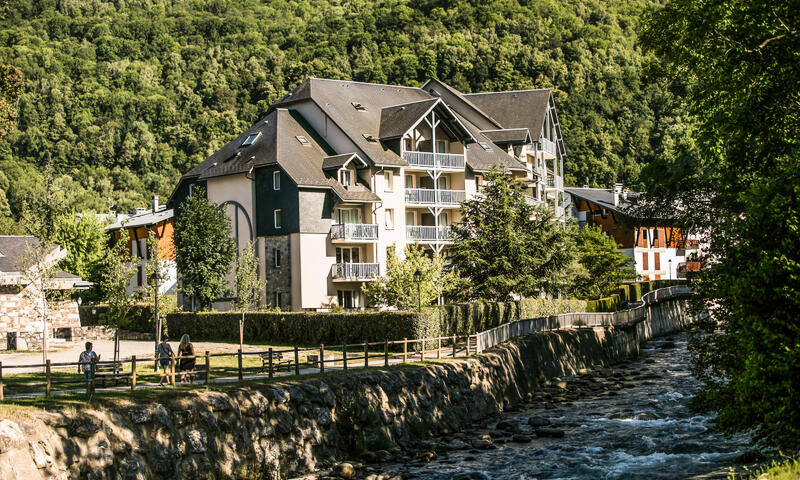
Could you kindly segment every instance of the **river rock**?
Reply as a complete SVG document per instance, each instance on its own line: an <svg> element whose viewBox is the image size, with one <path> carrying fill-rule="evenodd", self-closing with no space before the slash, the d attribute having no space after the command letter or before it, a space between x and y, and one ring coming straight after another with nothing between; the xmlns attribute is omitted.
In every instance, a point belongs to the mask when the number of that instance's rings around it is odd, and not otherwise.
<svg viewBox="0 0 800 480"><path fill-rule="evenodd" d="M146 423L150 421L152 417L152 412L148 409L132 409L128 411L128 415L134 424L142 424Z"/></svg>
<svg viewBox="0 0 800 480"><path fill-rule="evenodd" d="M496 447L491 441L484 439L476 439L471 442L471 446L476 449L481 450L486 450L495 449Z"/></svg>
<svg viewBox="0 0 800 480"><path fill-rule="evenodd" d="M505 420L501 421L496 424L496 429L497 429L505 431L515 431L519 430L519 428L515 423Z"/></svg>
<svg viewBox="0 0 800 480"><path fill-rule="evenodd" d="M532 441L532 438L526 435L519 434L515 434L512 438L512 441L516 443L528 443Z"/></svg>
<svg viewBox="0 0 800 480"><path fill-rule="evenodd" d="M674 342L670 341L665 341L667 342L662 343L660 347L663 350L668 349L672 349L676 347L676 345Z"/></svg>
<svg viewBox="0 0 800 480"><path fill-rule="evenodd" d="M656 420L657 418L656 416L651 413L647 412L642 412L638 414L635 416L636 420Z"/></svg>
<svg viewBox="0 0 800 480"><path fill-rule="evenodd" d="M537 416L533 416L528 418L527 422L529 426L534 427L545 427L549 425L550 421L543 417Z"/></svg>
<svg viewBox="0 0 800 480"><path fill-rule="evenodd" d="M563 430L555 428L538 428L534 431L537 437L546 437L559 438L564 437L565 433Z"/></svg>
<svg viewBox="0 0 800 480"><path fill-rule="evenodd" d="M491 480L488 475L482 472L478 471L471 471L469 472L465 472L457 474L452 477L452 480Z"/></svg>
<svg viewBox="0 0 800 480"><path fill-rule="evenodd" d="M356 475L355 470L352 464L348 463L340 463L334 468L333 472L337 477L345 479L354 479Z"/></svg>

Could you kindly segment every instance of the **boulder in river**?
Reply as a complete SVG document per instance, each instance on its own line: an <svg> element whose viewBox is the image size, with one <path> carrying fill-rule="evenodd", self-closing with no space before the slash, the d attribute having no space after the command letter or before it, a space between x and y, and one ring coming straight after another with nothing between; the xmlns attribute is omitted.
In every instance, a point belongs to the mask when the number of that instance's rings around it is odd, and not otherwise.
<svg viewBox="0 0 800 480"><path fill-rule="evenodd" d="M477 471L471 471L459 473L452 477L452 480L491 480L489 476L483 472Z"/></svg>
<svg viewBox="0 0 800 480"><path fill-rule="evenodd" d="M544 417L536 416L530 416L527 421L528 425L532 427L544 427L549 425L550 421Z"/></svg>
<svg viewBox="0 0 800 480"><path fill-rule="evenodd" d="M563 430L556 428L546 428L537 428L535 431L537 437L545 437L560 438L565 436L565 432Z"/></svg>
<svg viewBox="0 0 800 480"><path fill-rule="evenodd" d="M338 477L344 479L354 479L356 476L355 469L352 464L348 463L339 463L334 469L333 473Z"/></svg>

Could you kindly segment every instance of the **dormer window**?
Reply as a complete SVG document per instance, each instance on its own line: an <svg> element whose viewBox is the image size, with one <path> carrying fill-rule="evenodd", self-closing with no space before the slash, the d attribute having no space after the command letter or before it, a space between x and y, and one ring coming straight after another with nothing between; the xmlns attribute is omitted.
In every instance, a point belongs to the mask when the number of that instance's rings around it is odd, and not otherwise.
<svg viewBox="0 0 800 480"><path fill-rule="evenodd" d="M348 187L353 184L353 178L352 174L353 172L349 170L344 169L340 170L339 177L340 182L343 186Z"/></svg>
<svg viewBox="0 0 800 480"><path fill-rule="evenodd" d="M241 144L240 148L242 147L246 147L252 145L257 139L260 135L260 132L256 133L254 133L247 136L243 143Z"/></svg>
<svg viewBox="0 0 800 480"><path fill-rule="evenodd" d="M359 111L365 111L367 110L365 106L360 103L356 102L351 102L351 103L356 110Z"/></svg>
<svg viewBox="0 0 800 480"><path fill-rule="evenodd" d="M304 136L300 135L296 136L296 138L301 145L304 146L310 146L311 144L309 140Z"/></svg>

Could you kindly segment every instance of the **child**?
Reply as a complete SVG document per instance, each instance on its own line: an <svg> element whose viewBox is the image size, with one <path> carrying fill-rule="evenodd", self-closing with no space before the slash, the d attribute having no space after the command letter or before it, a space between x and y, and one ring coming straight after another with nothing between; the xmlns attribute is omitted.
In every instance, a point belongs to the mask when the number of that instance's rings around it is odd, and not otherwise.
<svg viewBox="0 0 800 480"><path fill-rule="evenodd" d="M92 361L99 362L100 356L93 351L93 344L90 342L85 342L85 351L80 353L79 360L78 373L83 372L85 376L87 385L90 384L92 376L92 367L91 365Z"/></svg>
<svg viewBox="0 0 800 480"><path fill-rule="evenodd" d="M170 364L170 358L174 356L173 350L169 344L167 335L163 335L161 339L161 343L158 344L156 351L156 356L162 369L162 373L160 379L159 386L163 386L164 379L167 375L167 368Z"/></svg>

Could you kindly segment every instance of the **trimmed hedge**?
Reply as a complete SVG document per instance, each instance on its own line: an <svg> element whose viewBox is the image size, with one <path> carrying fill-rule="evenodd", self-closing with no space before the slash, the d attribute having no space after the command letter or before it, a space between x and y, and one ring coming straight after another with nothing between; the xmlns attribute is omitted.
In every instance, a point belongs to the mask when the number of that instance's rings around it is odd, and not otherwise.
<svg viewBox="0 0 800 480"><path fill-rule="evenodd" d="M365 340L372 341L412 338L417 330L418 314L414 312L385 311L379 312L340 313L316 312L255 312L245 314L244 338L250 341L266 341L280 343L293 343L314 345L327 344L359 343ZM234 340L238 342L241 313L233 312L201 312L197 313L180 312L167 315L168 330L173 338L178 338L184 334L189 334L194 341L205 340Z"/></svg>
<svg viewBox="0 0 800 480"><path fill-rule="evenodd" d="M101 304L97 305L82 305L78 307L80 320L82 326L108 325L116 326L126 330L144 333L152 333L155 329L153 305L147 304L134 304L122 322L117 322L109 318L109 313L110 307L106 304Z"/></svg>
<svg viewBox="0 0 800 480"><path fill-rule="evenodd" d="M626 304L640 301L642 296L650 291L675 285L686 284L686 280L655 280L652 281L628 283L621 285L607 297L594 300L590 300L586 302L586 312L612 312L620 310Z"/></svg>
<svg viewBox="0 0 800 480"><path fill-rule="evenodd" d="M424 338L455 334L460 335L471 334L519 319L585 310L585 302L576 300L525 299L520 301L495 303L487 302L450 305L429 309L422 313L403 311L366 312L352 313L304 312L255 312L245 314L244 337L249 341L261 341L315 345L326 344L360 343L365 340L372 341ZM238 328L241 312L202 312L196 313L180 312L167 315L167 327L171 336L177 338L186 332L194 340L217 340L238 341Z"/></svg>

